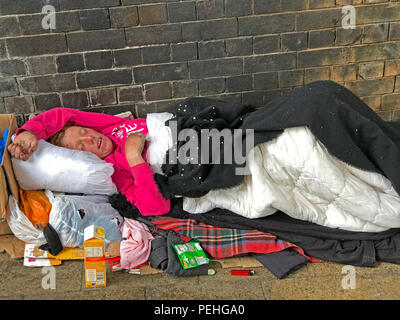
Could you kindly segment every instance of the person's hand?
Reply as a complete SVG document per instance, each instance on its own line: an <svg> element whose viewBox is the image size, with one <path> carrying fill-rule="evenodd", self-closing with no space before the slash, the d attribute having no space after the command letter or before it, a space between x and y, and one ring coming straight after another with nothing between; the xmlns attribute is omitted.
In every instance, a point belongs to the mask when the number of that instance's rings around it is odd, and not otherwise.
<svg viewBox="0 0 400 320"><path fill-rule="evenodd" d="M14 141L10 143L8 147L8 151L10 152L13 157L24 160L24 161L28 160L31 155L37 148L38 144L38 140L36 136L32 133L28 131L23 131L15 137Z"/></svg>
<svg viewBox="0 0 400 320"><path fill-rule="evenodd" d="M144 162L144 161L141 155L142 154L145 142L146 135L145 135L141 133L131 133L127 138L125 142L125 153L128 163L131 167L139 164Z"/></svg>

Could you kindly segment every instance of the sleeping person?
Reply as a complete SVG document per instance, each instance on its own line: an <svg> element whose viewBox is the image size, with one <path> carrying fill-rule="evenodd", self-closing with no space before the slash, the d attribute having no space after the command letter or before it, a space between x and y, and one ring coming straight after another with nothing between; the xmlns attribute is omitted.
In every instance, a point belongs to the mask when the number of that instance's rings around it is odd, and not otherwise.
<svg viewBox="0 0 400 320"><path fill-rule="evenodd" d="M170 200L166 200L159 191L154 179L154 172L146 160L146 152L148 148L148 143L145 139L148 132L146 120L141 118L128 120L115 116L104 114L88 112L67 108L54 108L38 115L25 123L22 127L17 130L15 140L9 145L8 149L12 156L26 161L37 148L39 139L47 140L53 144L71 149L80 150L92 153L105 161L113 164L114 170L112 179L119 191L145 216L167 214L170 209Z"/></svg>

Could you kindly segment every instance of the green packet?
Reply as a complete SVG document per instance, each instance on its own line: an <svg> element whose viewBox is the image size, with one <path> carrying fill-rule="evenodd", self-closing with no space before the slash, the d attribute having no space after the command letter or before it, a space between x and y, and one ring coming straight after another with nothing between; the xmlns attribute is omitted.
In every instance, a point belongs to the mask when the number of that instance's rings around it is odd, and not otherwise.
<svg viewBox="0 0 400 320"><path fill-rule="evenodd" d="M178 244L172 245L175 250L182 265L184 269L194 268L204 264L208 264L209 260L198 242L189 242L184 244Z"/></svg>

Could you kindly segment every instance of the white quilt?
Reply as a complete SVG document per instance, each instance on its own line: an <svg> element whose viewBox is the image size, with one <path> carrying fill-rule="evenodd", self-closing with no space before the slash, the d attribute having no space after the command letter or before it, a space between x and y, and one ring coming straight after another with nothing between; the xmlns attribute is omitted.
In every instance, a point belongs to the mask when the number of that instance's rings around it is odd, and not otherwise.
<svg viewBox="0 0 400 320"><path fill-rule="evenodd" d="M352 231L379 232L392 228L400 227L400 198L389 180L380 174L363 171L347 164L332 156L307 127L297 127L284 130L282 134L273 140L256 146L251 152L248 159L249 170L250 174L245 176L242 184L233 188L213 190L199 198L191 198L185 197L183 201L183 209L188 212L196 214L206 212L215 208L223 208L249 218L258 218L270 215L280 210L294 218L309 221L332 228L339 228ZM165 153L168 143L164 142L161 149L153 144L154 153ZM171 140L164 132L163 139ZM154 130L148 134L157 135Z"/></svg>

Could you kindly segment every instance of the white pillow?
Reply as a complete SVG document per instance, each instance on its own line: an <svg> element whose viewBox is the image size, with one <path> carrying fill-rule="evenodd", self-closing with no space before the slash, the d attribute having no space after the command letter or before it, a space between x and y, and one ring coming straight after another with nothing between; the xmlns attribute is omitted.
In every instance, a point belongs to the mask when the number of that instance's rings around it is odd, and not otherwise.
<svg viewBox="0 0 400 320"><path fill-rule="evenodd" d="M97 194L111 195L117 193L117 189L111 178L114 172L113 165L99 158L92 153L60 147L54 145L44 140L39 140L37 150L33 152L29 159L25 161L12 157L12 162L15 175L20 187L24 190L35 190L48 189L52 191L70 193Z"/></svg>

